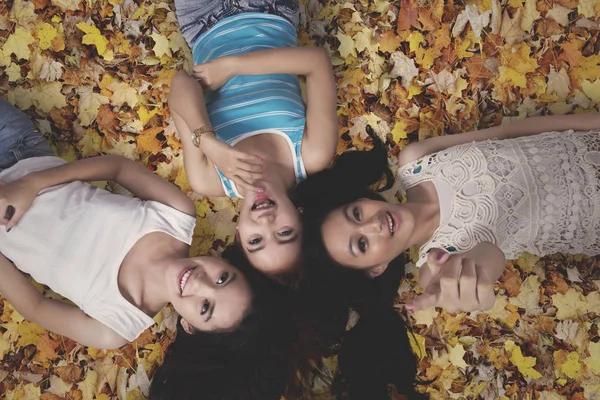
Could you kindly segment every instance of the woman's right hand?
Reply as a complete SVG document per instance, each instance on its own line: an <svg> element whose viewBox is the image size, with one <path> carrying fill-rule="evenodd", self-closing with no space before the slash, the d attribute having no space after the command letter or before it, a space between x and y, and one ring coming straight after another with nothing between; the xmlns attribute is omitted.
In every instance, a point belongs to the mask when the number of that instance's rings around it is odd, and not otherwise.
<svg viewBox="0 0 600 400"><path fill-rule="evenodd" d="M192 76L197 79L206 91L215 91L222 87L234 74L233 61L232 57L225 56L211 60L205 63L194 65L192 69Z"/></svg>
<svg viewBox="0 0 600 400"><path fill-rule="evenodd" d="M0 180L0 225L4 225L7 232L15 226L30 207L41 189L30 179L24 177L8 183Z"/></svg>
<svg viewBox="0 0 600 400"><path fill-rule="evenodd" d="M436 249L429 253L427 264L423 265L419 270L420 284L425 289L424 293L406 302L406 309L414 312L434 306L439 306L449 312L468 312L478 310L489 310L495 305L494 281L490 278L485 269L476 264L472 259L467 257L463 254L456 254L452 255L440 249Z"/></svg>
<svg viewBox="0 0 600 400"><path fill-rule="evenodd" d="M207 157L225 176L233 181L237 186L245 189L254 191L258 189L255 185L255 182L265 177L263 159L257 156L236 150L231 146L212 135L205 135L202 139L201 147Z"/></svg>

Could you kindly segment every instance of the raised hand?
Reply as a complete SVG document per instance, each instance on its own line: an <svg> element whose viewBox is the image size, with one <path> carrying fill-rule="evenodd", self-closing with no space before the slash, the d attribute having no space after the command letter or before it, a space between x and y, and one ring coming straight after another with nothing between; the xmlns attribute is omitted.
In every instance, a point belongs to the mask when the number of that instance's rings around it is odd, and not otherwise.
<svg viewBox="0 0 600 400"><path fill-rule="evenodd" d="M255 186L255 182L264 177L264 168L263 161L260 157L240 151L236 150L226 143L213 136L207 136L203 139L202 148L208 158L223 174L234 182L237 186L245 189L254 191L259 188Z"/></svg>
<svg viewBox="0 0 600 400"><path fill-rule="evenodd" d="M482 310L488 310L492 308L495 302L494 283L485 270L479 266L471 259L460 254L451 255L441 250L434 250L429 254L427 264L422 266L419 272L421 286L425 288L425 292L417 296L406 303L407 311L418 311L433 306L439 306L450 312L454 312Z"/></svg>
<svg viewBox="0 0 600 400"><path fill-rule="evenodd" d="M7 232L15 226L30 207L39 192L40 188L35 185L29 179L22 178L8 183L0 180L0 225L4 225Z"/></svg>
<svg viewBox="0 0 600 400"><path fill-rule="evenodd" d="M192 69L192 76L200 82L205 91L215 91L224 85L233 75L233 66L230 64L234 61L228 57L223 57L214 59L202 64L195 65Z"/></svg>

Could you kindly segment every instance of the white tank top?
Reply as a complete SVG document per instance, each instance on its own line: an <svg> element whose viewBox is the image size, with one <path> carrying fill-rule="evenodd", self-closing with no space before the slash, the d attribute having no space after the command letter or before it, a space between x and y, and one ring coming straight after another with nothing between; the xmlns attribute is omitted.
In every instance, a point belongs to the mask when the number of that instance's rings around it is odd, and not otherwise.
<svg viewBox="0 0 600 400"><path fill-rule="evenodd" d="M21 270L73 302L91 317L106 325L131 342L148 327L155 321L124 298L118 288L118 274L122 261L136 242L145 235L152 232L164 232L185 243L190 245L195 224L195 218L163 204L111 193L79 181L44 189L37 197L32 206L10 233L0 228L0 251ZM54 157L39 157L22 160L12 167L0 172L0 179L9 182L34 171L47 169L66 163L62 159Z"/></svg>
<svg viewBox="0 0 600 400"><path fill-rule="evenodd" d="M420 249L419 267L426 261L427 254L431 249L438 248L451 252L464 253L485 240L495 244L505 253L507 259L516 259L524 251L541 256L559 252L573 254L600 255L600 131L580 132L567 131L546 133L512 139L492 140L463 144L427 156L399 168L398 177L405 190L430 180L437 190L440 204L440 225L429 240Z"/></svg>

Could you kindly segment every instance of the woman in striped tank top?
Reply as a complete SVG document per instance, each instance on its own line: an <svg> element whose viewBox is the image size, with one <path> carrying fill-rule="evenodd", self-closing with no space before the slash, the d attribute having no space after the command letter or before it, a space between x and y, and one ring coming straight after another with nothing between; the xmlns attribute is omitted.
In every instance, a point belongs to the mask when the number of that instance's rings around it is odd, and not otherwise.
<svg viewBox="0 0 600 400"><path fill-rule="evenodd" d="M168 100L183 146L185 168L191 187L200 195L244 197L238 228L238 240L252 264L262 271L273 276L287 275L294 270L300 256L301 225L298 211L288 196L288 191L308 175L326 168L334 155L337 143L336 90L329 55L320 48L297 48L298 0L211 1L207 0L176 0L175 5L182 32L193 52L195 67L190 75L181 70L174 76ZM306 76L306 105L302 99L298 75Z"/></svg>

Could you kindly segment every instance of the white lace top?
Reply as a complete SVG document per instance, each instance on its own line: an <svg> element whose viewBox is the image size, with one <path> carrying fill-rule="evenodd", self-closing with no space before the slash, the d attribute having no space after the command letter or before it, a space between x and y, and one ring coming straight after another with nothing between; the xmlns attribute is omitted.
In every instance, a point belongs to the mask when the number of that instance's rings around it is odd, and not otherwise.
<svg viewBox="0 0 600 400"><path fill-rule="evenodd" d="M591 255L600 254L600 195L599 191L600 131L582 132L567 131L546 133L513 139L491 140L460 145L429 155L399 168L397 177L405 190L427 181L432 182L438 193L440 204L440 225L433 235L420 249L419 267L426 261L427 253L433 248L442 248L449 252L465 253L480 242L488 241L498 245L508 259L515 259L524 251L541 256L558 252Z"/></svg>

